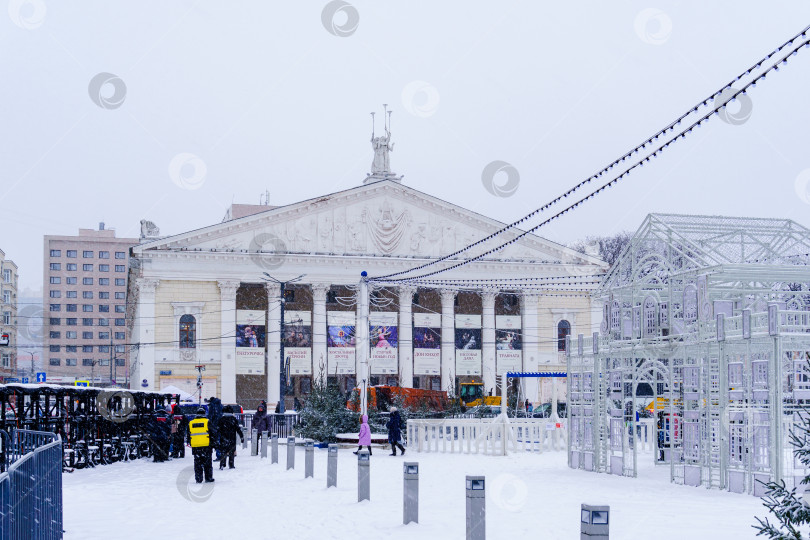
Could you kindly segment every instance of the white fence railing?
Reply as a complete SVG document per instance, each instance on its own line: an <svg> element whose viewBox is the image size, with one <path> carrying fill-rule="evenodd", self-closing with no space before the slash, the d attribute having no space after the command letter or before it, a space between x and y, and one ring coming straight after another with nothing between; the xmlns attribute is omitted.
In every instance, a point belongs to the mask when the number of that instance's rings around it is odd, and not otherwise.
<svg viewBox="0 0 810 540"><path fill-rule="evenodd" d="M540 452L556 450L565 450L567 434L565 420L553 420L546 418L505 418L500 417L483 419L473 418L432 420L426 419L412 419L407 422L408 448L420 452L463 453L469 454L506 455L509 451L518 452Z"/></svg>

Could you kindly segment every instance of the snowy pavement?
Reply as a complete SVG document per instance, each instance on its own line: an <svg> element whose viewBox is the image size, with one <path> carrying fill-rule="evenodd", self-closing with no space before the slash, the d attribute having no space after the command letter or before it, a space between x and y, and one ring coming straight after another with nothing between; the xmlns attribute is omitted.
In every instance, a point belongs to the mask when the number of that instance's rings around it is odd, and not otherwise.
<svg viewBox="0 0 810 540"><path fill-rule="evenodd" d="M144 538L245 539L278 538L280 534L296 540L373 538L400 539L463 539L465 534L465 475L486 475L487 534L491 539L577 539L581 503L611 505L611 539L754 539L754 515L766 515L760 500L751 496L673 485L667 481L668 469L647 467L634 479L567 469L564 453L520 454L503 457L407 453L405 457L390 457L386 451L375 449L371 464L371 500L357 504L357 460L350 450L339 451L338 488L326 489L327 450L315 449L315 479L304 479L304 449L298 446L295 470L285 471L286 448L279 448L279 465L240 449L235 470L220 471L215 463L213 484L196 485L190 472L192 457L157 464L145 460L109 465L64 475L64 499L66 539L140 539ZM420 523L403 526L403 460L420 462ZM210 493L201 492L201 500L193 502L195 492L210 485Z"/></svg>

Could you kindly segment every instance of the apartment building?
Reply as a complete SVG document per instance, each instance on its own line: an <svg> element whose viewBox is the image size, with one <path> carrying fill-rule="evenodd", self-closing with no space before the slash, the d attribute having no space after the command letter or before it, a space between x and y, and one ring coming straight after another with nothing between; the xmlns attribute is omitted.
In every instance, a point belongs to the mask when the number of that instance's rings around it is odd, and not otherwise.
<svg viewBox="0 0 810 540"><path fill-rule="evenodd" d="M116 238L114 229L106 229L102 222L97 230L80 228L78 236L62 236L48 235L44 237L43 330L44 340L45 368L49 382L68 383L74 380L92 380L98 385L108 384L112 381L123 386L127 383L129 348L126 344L126 301L129 248L139 242L138 238Z"/></svg>
<svg viewBox="0 0 810 540"><path fill-rule="evenodd" d="M17 305L18 271L17 265L11 260L6 258L4 251L0 250L0 335L1 343L5 343L3 336L8 336L8 345L0 345L0 380L4 381L16 377L17 363Z"/></svg>

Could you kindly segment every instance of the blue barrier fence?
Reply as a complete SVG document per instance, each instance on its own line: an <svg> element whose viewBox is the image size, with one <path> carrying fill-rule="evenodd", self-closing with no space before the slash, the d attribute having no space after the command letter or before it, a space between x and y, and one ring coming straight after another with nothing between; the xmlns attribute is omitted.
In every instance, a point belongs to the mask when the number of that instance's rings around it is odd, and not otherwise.
<svg viewBox="0 0 810 540"><path fill-rule="evenodd" d="M62 440L57 434L18 429L9 434L0 431L0 444L4 444L7 471L0 473L0 540L22 539L49 540L63 538L62 461Z"/></svg>

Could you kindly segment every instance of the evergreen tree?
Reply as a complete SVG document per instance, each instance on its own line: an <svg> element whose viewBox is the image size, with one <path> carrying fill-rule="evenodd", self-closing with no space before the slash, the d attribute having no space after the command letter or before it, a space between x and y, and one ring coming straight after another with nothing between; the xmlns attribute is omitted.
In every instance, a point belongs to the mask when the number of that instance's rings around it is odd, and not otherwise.
<svg viewBox="0 0 810 540"><path fill-rule="evenodd" d="M802 493L797 493L797 488L787 489L783 480L779 482L769 482L765 484L768 490L763 498L763 504L777 521L772 524L767 517L763 520L757 517L758 525L752 526L758 530L757 536L764 536L773 540L800 540L804 538L799 528L807 529L810 522L810 509L802 501ZM810 416L803 412L799 412L801 423L796 425L790 434L790 442L793 447L795 455L805 468L810 468ZM806 476L801 482L802 486L810 483L810 476Z"/></svg>
<svg viewBox="0 0 810 540"><path fill-rule="evenodd" d="M313 381L311 392L300 414L301 424L299 431L302 437L308 438L322 442L335 442L337 433L355 433L359 431L359 414L348 409L346 397L341 393L337 384L328 384L322 375Z"/></svg>

